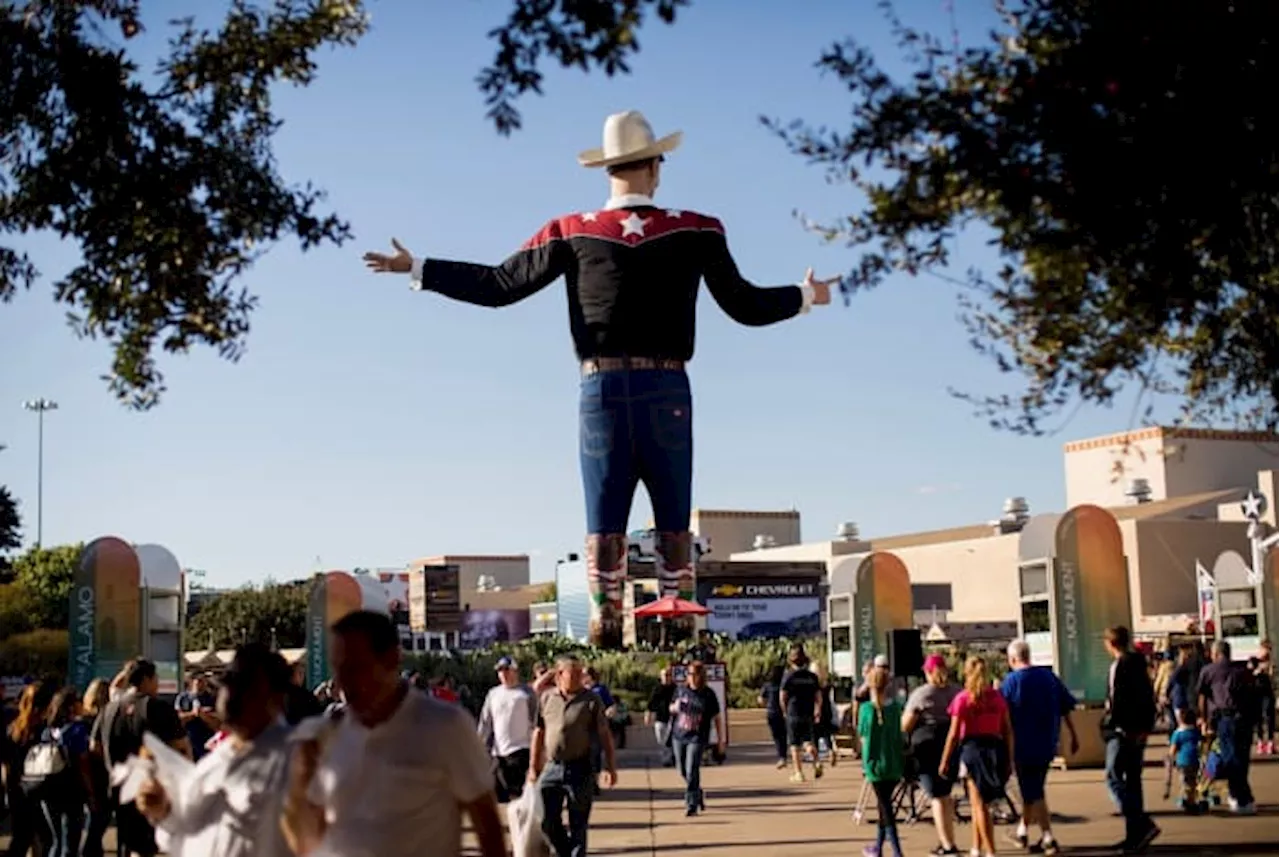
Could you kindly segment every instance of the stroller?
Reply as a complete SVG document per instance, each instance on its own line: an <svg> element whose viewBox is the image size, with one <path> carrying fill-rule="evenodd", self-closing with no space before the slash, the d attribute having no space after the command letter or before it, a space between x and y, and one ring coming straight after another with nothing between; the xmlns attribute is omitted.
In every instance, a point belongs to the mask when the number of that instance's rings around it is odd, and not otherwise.
<svg viewBox="0 0 1280 857"><path fill-rule="evenodd" d="M1218 737L1215 735L1212 740L1203 742L1202 747L1199 773L1196 786L1197 807L1201 812L1211 807L1219 807L1224 801L1223 797L1225 773Z"/></svg>

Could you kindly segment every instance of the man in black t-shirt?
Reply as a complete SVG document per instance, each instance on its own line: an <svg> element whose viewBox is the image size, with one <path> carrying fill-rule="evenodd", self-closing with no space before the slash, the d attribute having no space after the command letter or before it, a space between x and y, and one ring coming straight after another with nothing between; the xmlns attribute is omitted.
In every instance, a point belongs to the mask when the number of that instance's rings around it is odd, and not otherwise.
<svg viewBox="0 0 1280 857"><path fill-rule="evenodd" d="M719 750L723 754L726 748L726 733L718 697L705 683L704 667L701 662L695 661L687 667L687 685L676 689L670 708L672 719L672 744L678 769L686 783L685 798L687 816L695 816L705 805L700 778L702 753L709 744L712 723L716 725Z"/></svg>
<svg viewBox="0 0 1280 857"><path fill-rule="evenodd" d="M149 732L190 758L191 750L187 734L174 708L157 699L158 681L155 664L140 658L132 666L127 677L127 689L123 695L110 703L94 724L92 741L101 748L109 767L123 762L140 751L144 734ZM126 854L152 857L158 853L154 829L133 803L119 805L118 791L113 790L112 801L115 806L117 821L117 837Z"/></svg>
<svg viewBox="0 0 1280 857"><path fill-rule="evenodd" d="M808 668L809 660L802 646L795 645L788 656L789 670L783 677L780 692L780 703L785 714L788 739L794 771L790 779L794 782L803 782L802 758L804 753L810 754L814 765L814 779L820 778L823 774L823 768L814 743L814 730L816 721L820 713L816 704L820 693L820 683L817 676Z"/></svg>

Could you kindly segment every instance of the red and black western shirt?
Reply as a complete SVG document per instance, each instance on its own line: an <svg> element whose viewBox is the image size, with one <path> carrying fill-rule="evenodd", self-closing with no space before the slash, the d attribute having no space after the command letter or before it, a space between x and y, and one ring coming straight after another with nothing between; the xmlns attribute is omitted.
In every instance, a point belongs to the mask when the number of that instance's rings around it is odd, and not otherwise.
<svg viewBox="0 0 1280 857"><path fill-rule="evenodd" d="M804 288L795 285L761 288L743 279L728 249L723 226L718 219L698 213L658 208L645 197L622 197L601 210L558 217L548 222L515 253L497 266L433 259L415 260L412 273L416 287L480 306L501 307L531 296L561 277L565 279L571 330L578 358L621 356L689 360L694 352L696 296L700 281L705 280L714 299L731 318L745 325L762 326L788 319L809 308Z"/></svg>

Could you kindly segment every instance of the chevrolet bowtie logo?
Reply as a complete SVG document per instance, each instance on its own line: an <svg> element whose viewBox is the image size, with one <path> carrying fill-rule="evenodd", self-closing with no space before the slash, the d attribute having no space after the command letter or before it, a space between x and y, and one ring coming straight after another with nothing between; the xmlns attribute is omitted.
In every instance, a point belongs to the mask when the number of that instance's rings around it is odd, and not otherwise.
<svg viewBox="0 0 1280 857"><path fill-rule="evenodd" d="M723 584L716 587L712 590L712 594L718 596L726 596L731 597L741 594L744 590L742 586L731 584Z"/></svg>

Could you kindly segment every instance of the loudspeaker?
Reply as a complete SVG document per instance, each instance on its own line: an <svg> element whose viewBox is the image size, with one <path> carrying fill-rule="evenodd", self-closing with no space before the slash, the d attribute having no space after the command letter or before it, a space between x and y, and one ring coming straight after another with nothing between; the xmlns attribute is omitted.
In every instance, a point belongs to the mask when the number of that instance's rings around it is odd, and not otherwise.
<svg viewBox="0 0 1280 857"><path fill-rule="evenodd" d="M894 677L922 677L924 656L921 636L918 629L911 629L894 629L888 632L887 639L891 671Z"/></svg>

